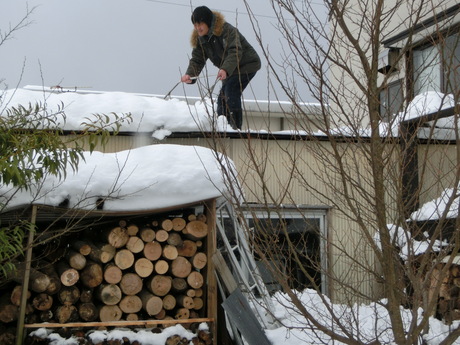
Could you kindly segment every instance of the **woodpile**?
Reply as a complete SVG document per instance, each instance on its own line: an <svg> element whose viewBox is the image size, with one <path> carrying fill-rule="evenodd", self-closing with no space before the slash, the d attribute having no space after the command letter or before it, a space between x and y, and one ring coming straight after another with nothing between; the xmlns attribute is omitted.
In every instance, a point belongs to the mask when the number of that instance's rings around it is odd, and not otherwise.
<svg viewBox="0 0 460 345"><path fill-rule="evenodd" d="M204 215L186 217L177 217L149 220L147 224L134 224L124 220L119 222L108 228L83 231L63 248L59 248L62 254L57 260L46 258L31 270L27 300L26 323L52 322L57 323L156 319L160 320L197 318L204 317L205 297L206 288L204 271L208 260L205 250L205 239L208 234L208 228ZM9 326L18 319L22 290L23 265L18 265L18 269L7 291L1 291L0 306L0 326Z"/></svg>
<svg viewBox="0 0 460 345"><path fill-rule="evenodd" d="M445 264L439 264L433 271L430 278L431 282L430 291L430 300L437 297L438 304L437 305L436 316L442 320L449 324L456 320L460 320L460 265L452 264L446 274L442 275L441 271L443 270ZM435 295L437 286L440 282L440 286L438 296Z"/></svg>

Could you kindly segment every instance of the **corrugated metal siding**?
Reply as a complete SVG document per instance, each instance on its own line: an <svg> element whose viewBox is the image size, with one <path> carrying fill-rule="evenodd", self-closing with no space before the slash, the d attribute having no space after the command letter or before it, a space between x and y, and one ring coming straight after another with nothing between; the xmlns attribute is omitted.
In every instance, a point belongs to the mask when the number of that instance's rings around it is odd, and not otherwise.
<svg viewBox="0 0 460 345"><path fill-rule="evenodd" d="M339 199L341 187L340 174L332 168L333 160L329 160L328 153L332 146L328 141L317 142L282 140L275 140L215 138L168 138L162 141L155 141L148 137L120 136L112 139L106 149L109 153L154 143L204 146L223 152L234 161L245 190L247 202L323 206L332 207L328 213L328 232L329 293L336 301L349 302L356 299L355 289L363 296L374 297L379 295L381 287L376 283L370 272L374 272L378 268L365 238L363 231L373 232L373 210L354 185L353 199L360 204L363 219L368 219L368 229L360 229L347 210L345 201ZM444 180L441 186L449 186L455 175L455 146L438 146L427 149L421 145L419 155L429 155L430 159L425 175L424 199L429 200L439 195L439 188L433 188L440 178ZM361 151L366 147L343 142L336 148L342 152L347 162L347 171L352 177L361 176L356 181L364 191L372 191L372 180L367 161ZM395 179L399 176L398 146L388 148L394 150L394 164L388 164L388 169L385 173L388 189L384 199L390 205L395 202L399 184ZM262 186L260 182L262 175L266 183ZM392 219L392 210L389 206L389 218ZM296 170L292 171L293 161L295 161ZM333 207L335 202L341 207Z"/></svg>

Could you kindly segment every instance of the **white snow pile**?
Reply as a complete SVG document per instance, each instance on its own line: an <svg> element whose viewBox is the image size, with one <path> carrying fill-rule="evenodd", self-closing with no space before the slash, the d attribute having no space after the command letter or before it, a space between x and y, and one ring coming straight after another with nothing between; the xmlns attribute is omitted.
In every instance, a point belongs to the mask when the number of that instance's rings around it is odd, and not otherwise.
<svg viewBox="0 0 460 345"><path fill-rule="evenodd" d="M165 328L161 333L153 333L151 329L138 329L134 330L123 328L119 328L109 331L106 330L102 331L89 331L86 336L94 344L99 344L108 341L118 340L123 341L128 338L130 344L136 341L142 345L164 345L169 337L177 335L190 341L197 335L179 324ZM81 344L81 340L75 337L65 338L49 329L44 328L40 328L30 333L30 336L48 340L50 345L77 345ZM198 328L198 330L210 331L207 323L201 323Z"/></svg>
<svg viewBox="0 0 460 345"><path fill-rule="evenodd" d="M454 218L458 217L458 213L460 205L459 190L453 188L449 188L444 190L439 198L435 199L424 204L416 211L411 214L410 218L413 220L420 220L420 221L432 219L437 219L441 218L445 214L448 219Z"/></svg>
<svg viewBox="0 0 460 345"><path fill-rule="evenodd" d="M7 205L7 209L32 203L57 206L66 201L70 208L95 209L97 199L105 199L103 209L110 211L150 210L160 208L183 205L227 195L228 190L222 169L234 169L233 164L227 159L219 159L215 152L204 147L159 144L113 153L85 152L85 160L80 162L77 173L68 168L66 179L60 180L54 176L46 176L41 183L31 186L30 190L17 190L9 185L0 185L0 203ZM228 161L231 166L225 166Z"/></svg>
<svg viewBox="0 0 460 345"><path fill-rule="evenodd" d="M161 140L168 136L173 132L194 132L209 131L214 128L220 131L234 131L228 124L225 116L219 116L214 124L212 114L212 108L210 100L198 101L192 106L183 100L171 99L166 100L158 96L148 95L140 95L121 92L60 92L54 89L47 88L42 90L32 87L7 90L1 95L0 114L7 108L15 107L19 105L38 104L46 105L47 112L51 114L59 111L61 106L64 105L65 121L63 118L58 127L64 130L79 130L83 129L82 123L95 114L108 114L115 113L119 115L131 113L132 123L123 122L120 131L127 132L151 132L154 138Z"/></svg>
<svg viewBox="0 0 460 345"><path fill-rule="evenodd" d="M365 343L369 344L376 340L381 344L394 344L388 312L384 306L387 300L382 300L377 303L363 304L356 304L351 307L345 305L333 304L323 296L321 297L313 290L306 289L298 296L303 305L308 307L308 311L316 320L326 328L340 334L345 334L340 329L338 322L351 334ZM285 294L277 293L273 298L275 306L275 315L282 323L283 327L265 331L272 344L284 345L329 344L340 345L345 343L331 340L329 336L320 331L306 320ZM434 318L430 318L430 330L423 338L428 345L437 345L454 329L459 326L459 321L455 321L452 325L446 325ZM412 311L401 307L400 312L408 331L412 318ZM419 320L422 316L423 310L419 309L417 317ZM453 344L460 344L459 339ZM328 310L333 309L333 314ZM332 314L336 317L334 321Z"/></svg>
<svg viewBox="0 0 460 345"><path fill-rule="evenodd" d="M399 248L400 252L398 253L403 260L407 260L410 256L413 257L424 253L428 250L438 252L448 245L448 242L444 241L436 240L431 245L431 240L428 234L425 232L425 240L420 241L413 238L412 237L410 232L404 229L393 224L388 224L387 226L390 234L390 238L394 240L395 246ZM382 248L380 239L380 235L377 231L374 236L374 240L381 251Z"/></svg>

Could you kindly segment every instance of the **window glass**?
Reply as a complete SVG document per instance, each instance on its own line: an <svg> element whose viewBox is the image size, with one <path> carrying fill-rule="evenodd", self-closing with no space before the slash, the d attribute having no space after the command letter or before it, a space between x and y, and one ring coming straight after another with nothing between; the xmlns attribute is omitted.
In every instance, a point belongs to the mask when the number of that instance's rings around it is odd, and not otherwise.
<svg viewBox="0 0 460 345"><path fill-rule="evenodd" d="M444 90L448 93L457 93L460 87L460 47L459 40L460 34L455 34L457 35L452 35L447 38L445 43L445 47L443 51L443 61L444 69L443 67L444 77Z"/></svg>
<svg viewBox="0 0 460 345"><path fill-rule="evenodd" d="M400 80L390 84L380 92L380 113L382 121L389 122L392 118L392 117L403 109L403 102L404 102L402 86L402 82Z"/></svg>
<svg viewBox="0 0 460 345"><path fill-rule="evenodd" d="M414 77L414 91L415 95L429 91L441 91L441 61L439 53L438 46L431 46L423 49L414 51L413 55Z"/></svg>

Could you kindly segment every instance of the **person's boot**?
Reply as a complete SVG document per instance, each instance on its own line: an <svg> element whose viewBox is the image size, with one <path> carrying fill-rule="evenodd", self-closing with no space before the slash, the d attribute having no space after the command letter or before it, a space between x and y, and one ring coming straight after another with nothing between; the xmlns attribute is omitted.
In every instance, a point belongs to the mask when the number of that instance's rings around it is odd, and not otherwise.
<svg viewBox="0 0 460 345"><path fill-rule="evenodd" d="M235 110L231 112L230 113L229 118L229 122L233 129L240 129L241 131L242 123L242 110Z"/></svg>

